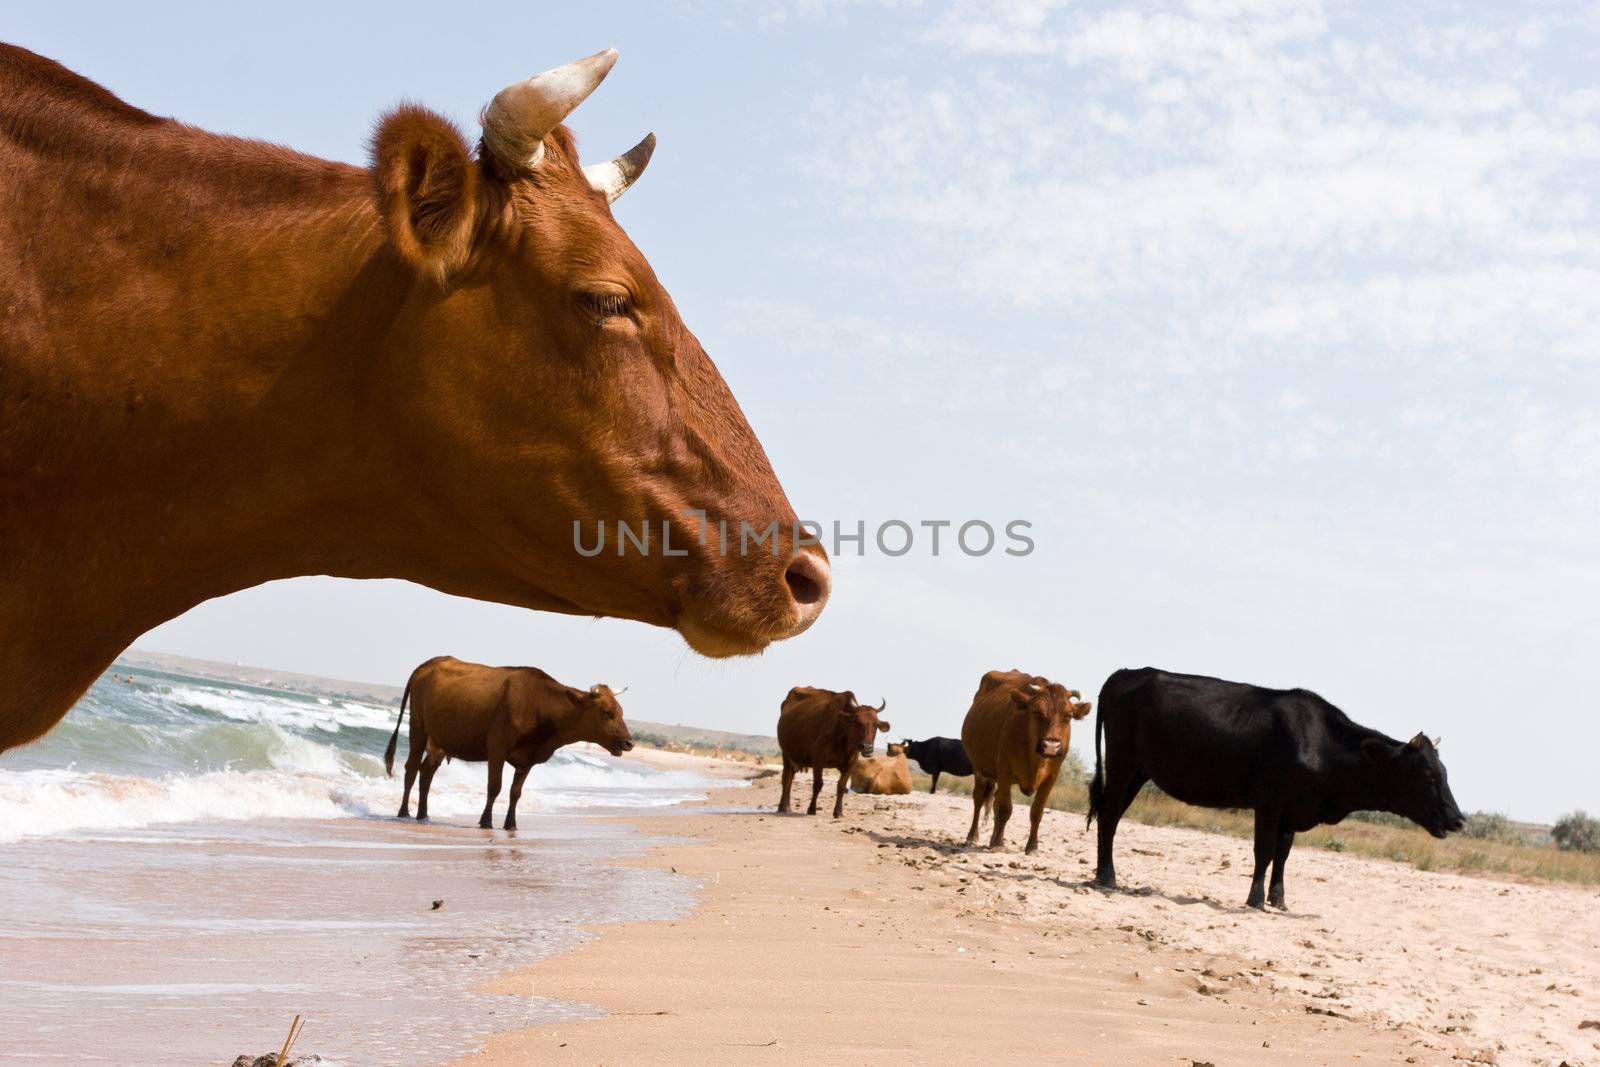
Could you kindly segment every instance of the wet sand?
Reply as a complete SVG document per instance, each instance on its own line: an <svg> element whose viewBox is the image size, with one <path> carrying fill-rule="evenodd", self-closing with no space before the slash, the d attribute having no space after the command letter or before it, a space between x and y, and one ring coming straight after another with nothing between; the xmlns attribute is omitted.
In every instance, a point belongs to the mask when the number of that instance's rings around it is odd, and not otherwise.
<svg viewBox="0 0 1600 1067"><path fill-rule="evenodd" d="M688 918L608 927L573 951L502 976L484 988L509 995L557 997L610 1013L498 1034L460 1065L839 1062L887 1054L905 1063L1024 1056L1043 1062L1106 1064L1452 1063L1600 1064L1600 1031L1579 1024L1600 1017L1600 893L1596 889L1462 877L1309 849L1296 851L1288 871L1290 914L1258 913L1242 907L1249 871L1249 843L1209 834L1126 823L1119 835L1119 875L1132 890L1108 894L1088 886L1094 841L1079 817L1047 812L1040 854L1024 858L1025 812L1013 817L1008 852L960 849L971 810L963 796L847 797L845 820L773 815L776 781L769 777L745 791L714 794L707 807L645 817L648 833L692 836L634 861L697 879L703 896Z"/></svg>
<svg viewBox="0 0 1600 1067"><path fill-rule="evenodd" d="M530 813L518 835L476 830L469 817L447 817L427 825L384 818L181 824L162 828L34 839L5 844L0 886L6 905L0 930L0 1064L220 1064L278 1047L296 1013L308 1018L299 1048L344 1064L423 1064L462 1054L492 1030L591 1013L596 1009L558 1000L472 991L493 975L576 945L582 923L678 916L693 900L689 880L646 865L619 872L607 863L638 854L649 844L620 823L561 813Z"/></svg>

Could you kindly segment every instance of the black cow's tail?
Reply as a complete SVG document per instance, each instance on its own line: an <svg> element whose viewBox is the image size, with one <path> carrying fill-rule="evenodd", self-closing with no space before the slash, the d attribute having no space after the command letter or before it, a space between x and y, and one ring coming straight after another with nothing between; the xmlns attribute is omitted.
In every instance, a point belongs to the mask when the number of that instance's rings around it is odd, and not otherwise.
<svg viewBox="0 0 1600 1067"><path fill-rule="evenodd" d="M1102 744L1103 729L1106 712L1106 699L1103 691L1096 716L1095 733L1095 748L1096 762L1094 775L1089 786L1089 801L1086 819L1086 830L1091 826L1104 801L1105 783Z"/></svg>
<svg viewBox="0 0 1600 1067"><path fill-rule="evenodd" d="M404 689L395 728L385 749L384 758L386 773L392 777L393 767L401 724L404 717L412 686L415 676L415 671L408 680Z"/></svg>

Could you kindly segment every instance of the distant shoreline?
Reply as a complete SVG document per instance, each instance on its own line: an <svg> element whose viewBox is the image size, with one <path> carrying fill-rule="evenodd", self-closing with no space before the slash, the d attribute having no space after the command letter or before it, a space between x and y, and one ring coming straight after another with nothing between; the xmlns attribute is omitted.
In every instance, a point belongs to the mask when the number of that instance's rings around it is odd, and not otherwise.
<svg viewBox="0 0 1600 1067"><path fill-rule="evenodd" d="M209 680L286 689L309 695L353 699L374 703L398 705L403 691L401 686L326 678L305 673L273 669L246 664L223 662L130 648L118 656L111 669L115 671L118 667L154 669Z"/></svg>

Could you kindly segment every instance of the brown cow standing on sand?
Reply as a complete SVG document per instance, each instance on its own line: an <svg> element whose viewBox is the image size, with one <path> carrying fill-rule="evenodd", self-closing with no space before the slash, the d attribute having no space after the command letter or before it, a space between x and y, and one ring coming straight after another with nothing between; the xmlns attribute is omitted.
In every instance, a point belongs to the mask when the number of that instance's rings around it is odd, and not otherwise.
<svg viewBox="0 0 1600 1067"><path fill-rule="evenodd" d="M900 743L889 743L886 748L887 755L859 758L851 769L849 777L850 790L855 793L875 795L908 795L912 790L912 781L904 745Z"/></svg>
<svg viewBox="0 0 1600 1067"><path fill-rule="evenodd" d="M503 765L509 761L514 770L504 828L516 830L516 807L530 768L548 761L558 748L583 740L600 745L616 757L634 747L615 693L606 685L597 685L586 691L563 685L535 667L490 667L441 655L415 668L405 687L395 728L385 752L385 769L391 776L401 724L409 702L412 716L400 817L408 817L411 788L420 773L417 820L426 820L429 790L434 774L446 758L488 763L487 801L478 825L486 830L493 826L493 807L501 788Z"/></svg>
<svg viewBox="0 0 1600 1067"><path fill-rule="evenodd" d="M797 771L808 767L813 769L813 788L807 815L816 815L824 768L834 768L839 774L833 818L842 818L842 804L852 767L859 758L872 756L877 732L890 730L890 725L877 717L886 706L886 700L876 708L861 705L852 692L837 692L811 687L794 687L783 700L776 733L783 759L782 790L778 813L789 813L792 782Z"/></svg>
<svg viewBox="0 0 1600 1067"><path fill-rule="evenodd" d="M992 801L995 819L989 848L1002 848L1005 827L1012 811L1012 784L1032 798L1026 854L1036 852L1041 817L1069 748L1071 721L1088 715L1092 703L1077 701L1078 693L1050 680L1018 671L990 671L984 675L962 728L961 742L974 768L973 819L965 845L977 845L982 812Z"/></svg>
<svg viewBox="0 0 1600 1067"><path fill-rule="evenodd" d="M563 120L612 68L611 49L506 88L486 107L478 147L436 112L404 104L378 122L369 169L313 158L281 146L208 132L134 108L93 82L25 49L0 45L0 617L0 751L43 735L136 636L206 600L275 579L309 574L410 580L445 592L539 610L630 619L676 629L698 653L749 654L804 630L822 610L831 582L825 554L795 530L796 517L741 409L646 261L614 219L611 205L649 161L653 136L617 159L584 167ZM778 535L749 552L725 550L743 522ZM650 545L619 554L619 521ZM603 552L591 549L602 521L613 536Z"/></svg>

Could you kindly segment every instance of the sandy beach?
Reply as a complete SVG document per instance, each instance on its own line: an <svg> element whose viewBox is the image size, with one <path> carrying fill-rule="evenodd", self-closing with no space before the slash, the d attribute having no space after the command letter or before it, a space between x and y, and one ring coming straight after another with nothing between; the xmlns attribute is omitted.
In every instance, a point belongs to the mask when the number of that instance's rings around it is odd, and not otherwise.
<svg viewBox="0 0 1600 1067"><path fill-rule="evenodd" d="M1124 891L1108 894L1088 886L1093 843L1080 818L1048 811L1039 854L1024 858L1016 824L1011 848L999 854L959 847L971 814L968 797L847 797L845 819L775 816L776 778L767 777L742 790L717 792L704 804L646 818L646 833L684 839L633 861L697 879L701 899L686 919L607 926L575 950L497 978L488 991L572 1000L606 1010L604 1016L500 1033L460 1065L543 1063L656 1063L840 1062L888 1054L908 1063L1021 1055L1092 1064L1407 1063L1600 1064L1600 1030L1580 1025L1600 1016L1600 892L1589 888L1466 877L1309 849L1297 851L1289 867L1289 914L1257 913L1242 907L1249 867L1249 843L1216 835L1125 822L1118 844ZM692 757L651 753L657 764L699 765Z"/></svg>

